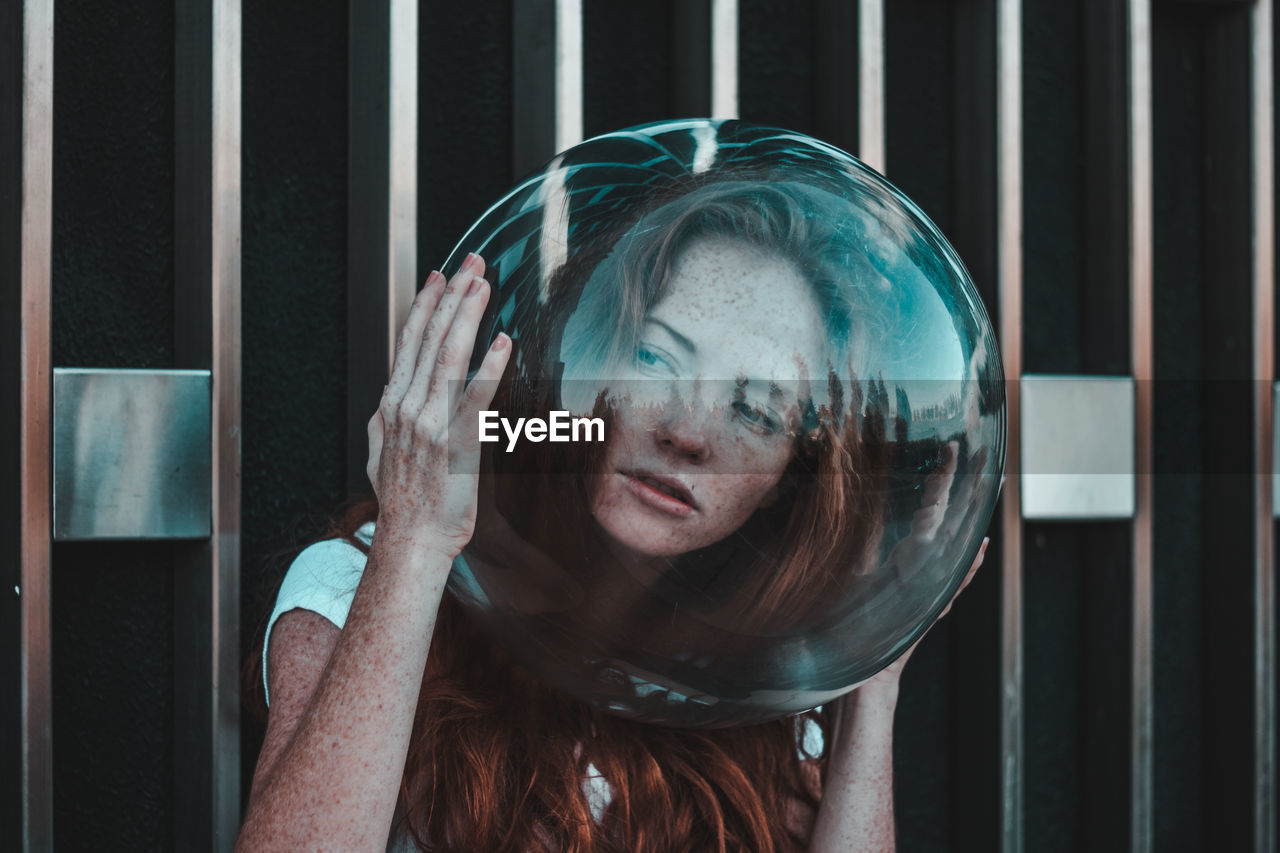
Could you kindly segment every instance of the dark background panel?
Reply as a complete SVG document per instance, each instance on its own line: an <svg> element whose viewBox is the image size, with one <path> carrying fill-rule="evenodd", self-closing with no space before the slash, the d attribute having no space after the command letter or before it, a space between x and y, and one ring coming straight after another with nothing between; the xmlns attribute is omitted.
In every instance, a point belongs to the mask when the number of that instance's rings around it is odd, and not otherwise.
<svg viewBox="0 0 1280 853"><path fill-rule="evenodd" d="M1023 337L1023 368L1026 373L1081 372L1082 273L1083 205L1080 145L1084 123L1081 69L1080 11L1075 4L1038 3L1024 5L1023 16ZM1027 849L1048 853L1081 849L1082 700L1086 687L1083 677L1081 618L1085 588L1078 526L1030 522L1024 529L1024 832Z"/></svg>
<svg viewBox="0 0 1280 853"><path fill-rule="evenodd" d="M512 185L512 110L522 108L512 101L512 32L511 3L498 0L479 0L462 4L438 0L429 0L419 6L418 283L442 265L467 228Z"/></svg>
<svg viewBox="0 0 1280 853"><path fill-rule="evenodd" d="M173 4L146 0L122 9L72 0L55 5L53 212L52 230L53 364L71 367L166 368L173 366ZM59 849L165 850L170 842L173 807L171 791L173 623L171 548L153 545L58 545L52 552L51 622L54 822Z"/></svg>
<svg viewBox="0 0 1280 853"><path fill-rule="evenodd" d="M241 656L251 657L292 549L318 534L330 509L343 498L346 386L347 3L340 0L244 5L242 72L247 83L242 90L242 508L241 593ZM246 756L256 756L263 733L253 715L244 715L242 739ZM242 761L243 795L247 800L254 762Z"/></svg>
<svg viewBox="0 0 1280 853"><path fill-rule="evenodd" d="M672 61L670 41L673 18L671 5L656 2L629 4L595 3L583 3L583 78L584 134L587 138L631 126L672 118L668 97Z"/></svg>
<svg viewBox="0 0 1280 853"><path fill-rule="evenodd" d="M887 177L906 194L949 236L953 200L953 181L954 25L953 4L944 0L913 0L885 4L886 66L885 117ZM895 808L901 850L936 851L950 850L956 825L952 819L955 774L952 721L955 710L952 699L957 689L970 689L972 685L956 684L954 620L949 618L929 632L913 654L904 674L895 726L894 756L896 773ZM989 558L983 572L998 572L998 562Z"/></svg>
<svg viewBox="0 0 1280 853"><path fill-rule="evenodd" d="M59 850L165 850L172 845L173 715L171 696L173 677L173 608L172 547L162 543L62 543L53 549L52 602L54 805L55 840Z"/></svg>
<svg viewBox="0 0 1280 853"><path fill-rule="evenodd" d="M1153 11L1154 224L1155 322L1155 372L1162 378L1154 388L1155 464L1158 471L1187 471L1184 458L1199 459L1204 442L1202 373L1201 276L1203 256L1200 234L1204 192L1201 165L1204 153L1200 132L1204 108L1202 34L1205 12L1165 3ZM1202 647L1202 581L1200 567L1205 554L1200 520L1203 516L1203 476L1197 473L1163 475L1155 481L1154 678L1154 846L1158 850L1188 851L1205 849L1201 804L1203 774L1201 748L1203 681L1199 663Z"/></svg>
<svg viewBox="0 0 1280 853"><path fill-rule="evenodd" d="M55 5L54 71L53 258L53 361L58 366L134 368L172 368L174 122L173 44L174 20L171 2L143 0L120 10L81 0L70 0Z"/></svg>
<svg viewBox="0 0 1280 853"><path fill-rule="evenodd" d="M812 28L813 18L810 4L772 0L741 0L739 7L739 117L747 121L806 132L813 130L813 52L815 37Z"/></svg>
<svg viewBox="0 0 1280 853"><path fill-rule="evenodd" d="M890 180L924 211L948 238L952 239L953 135L954 122L961 119L954 115L955 87L954 71L954 3L947 0L906 0L885 4L886 62L885 119L886 143L886 173Z"/></svg>
<svg viewBox="0 0 1280 853"><path fill-rule="evenodd" d="M1079 6L1071 3L1028 3L1023 10L1023 197L1024 213L1023 297L1024 303L1023 368L1025 373L1081 372L1081 283L1083 271L1084 166L1081 147L1084 123L1081 70L1083 62Z"/></svg>

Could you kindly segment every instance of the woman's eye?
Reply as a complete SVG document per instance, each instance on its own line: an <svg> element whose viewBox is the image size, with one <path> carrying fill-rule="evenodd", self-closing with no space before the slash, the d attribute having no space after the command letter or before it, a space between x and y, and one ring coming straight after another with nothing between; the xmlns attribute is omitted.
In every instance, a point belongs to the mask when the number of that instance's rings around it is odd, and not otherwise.
<svg viewBox="0 0 1280 853"><path fill-rule="evenodd" d="M651 372L674 373L669 361L661 355L648 347L642 345L637 349L635 360L638 367Z"/></svg>
<svg viewBox="0 0 1280 853"><path fill-rule="evenodd" d="M781 431L782 427L780 420L768 411L750 404L744 401L735 401L732 406L736 416L752 429L763 434L773 435Z"/></svg>

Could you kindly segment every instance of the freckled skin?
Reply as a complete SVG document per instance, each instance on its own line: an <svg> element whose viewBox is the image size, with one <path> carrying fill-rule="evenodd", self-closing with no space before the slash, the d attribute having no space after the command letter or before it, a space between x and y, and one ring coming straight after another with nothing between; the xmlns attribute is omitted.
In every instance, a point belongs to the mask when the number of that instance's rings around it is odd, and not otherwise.
<svg viewBox="0 0 1280 853"><path fill-rule="evenodd" d="M375 537L343 630L317 615L296 609L280 617L269 650L268 672L272 702L264 746L256 768L249 807L235 848L240 851L324 850L379 853L385 849L406 759L423 670L452 559L470 539L474 527L479 444L450 448L448 429L476 423L478 411L487 407L510 353L509 340L500 336L483 361L469 393L450 410L448 382L463 380L489 292L482 259L471 255L450 282L435 272L415 300L400 341L390 383L369 426L370 448L369 474L381 507Z"/></svg>
<svg viewBox="0 0 1280 853"><path fill-rule="evenodd" d="M694 242L676 259L664 298L650 310L643 338L662 350L664 363L658 370L644 364L622 379L652 380L631 385L649 389L655 400L632 400L618 409L611 430L603 473L593 485L593 511L602 528L621 545L643 556L673 556L711 545L735 531L770 498L791 457L794 442L784 434L762 435L735 417L732 407L737 379L746 377L757 390L752 398L766 400L768 383L778 379L793 388L800 376L826 371L822 322L810 288L791 263L760 252L740 241L719 239ZM626 487L624 472L637 470L678 479L690 490L697 509L687 517L677 518L637 499ZM666 333L666 326L694 345L692 353ZM776 407L795 409L794 397ZM678 399L672 400L667 387L674 387Z"/></svg>

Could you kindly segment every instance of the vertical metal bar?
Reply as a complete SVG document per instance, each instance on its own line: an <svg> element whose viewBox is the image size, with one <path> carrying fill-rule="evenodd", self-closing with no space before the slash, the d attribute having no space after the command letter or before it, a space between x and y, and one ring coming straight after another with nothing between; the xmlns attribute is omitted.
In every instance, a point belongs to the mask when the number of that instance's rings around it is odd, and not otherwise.
<svg viewBox="0 0 1280 853"><path fill-rule="evenodd" d="M418 8L412 0L382 0L376 3L353 0L350 5L348 227L347 491L352 494L367 492L367 422L375 410L393 358L396 338L416 291Z"/></svg>
<svg viewBox="0 0 1280 853"><path fill-rule="evenodd" d="M0 848L31 852L53 850L50 599L51 528L51 244L53 115L53 0L28 0L5 5L0 22L0 217L0 412L0 534L4 557L0 561L0 655L0 773Z"/></svg>
<svg viewBox="0 0 1280 853"><path fill-rule="evenodd" d="M1152 102L1150 0L1129 0L1128 18L1129 138L1129 231L1131 322L1131 367L1135 381L1135 510L1132 541L1132 575L1131 832L1130 847L1133 853L1151 853L1153 830L1153 676L1152 672L1154 535L1153 430L1154 352Z"/></svg>
<svg viewBox="0 0 1280 853"><path fill-rule="evenodd" d="M712 0L711 13L711 46L710 113L713 118L734 119L739 118L738 45L739 13L737 0Z"/></svg>
<svg viewBox="0 0 1280 853"><path fill-rule="evenodd" d="M555 91L554 95L556 116L553 154L581 142L583 138L583 83L582 0L556 0Z"/></svg>
<svg viewBox="0 0 1280 853"><path fill-rule="evenodd" d="M1272 0L1257 0L1251 13L1253 248L1253 299L1255 458L1258 463L1255 481L1255 533L1254 650L1255 730L1254 757L1254 851L1270 853L1276 849L1276 801L1275 754L1276 746L1274 568L1274 528L1271 486L1275 461L1272 457L1274 372L1274 230Z"/></svg>
<svg viewBox="0 0 1280 853"><path fill-rule="evenodd" d="M176 548L175 609L174 848L186 851L231 851L239 822L239 630L241 297L240 293L241 167L241 13L239 0L176 3L175 108L175 356L178 366L212 371L212 538Z"/></svg>
<svg viewBox="0 0 1280 853"><path fill-rule="evenodd" d="M858 106L859 122L858 158L876 170L884 174L886 167L884 109L885 72L884 23L884 0L858 0L859 90Z"/></svg>
<svg viewBox="0 0 1280 853"><path fill-rule="evenodd" d="M1020 489L1020 377L1022 373L1022 154L1021 15L1020 0L1000 0L997 9L997 195L998 281L1000 312L1000 337L1007 378L1008 434L1006 468L1010 473L1002 506L1002 555L1001 752L1001 848L1004 853L1021 853L1023 846L1023 710L1022 527Z"/></svg>

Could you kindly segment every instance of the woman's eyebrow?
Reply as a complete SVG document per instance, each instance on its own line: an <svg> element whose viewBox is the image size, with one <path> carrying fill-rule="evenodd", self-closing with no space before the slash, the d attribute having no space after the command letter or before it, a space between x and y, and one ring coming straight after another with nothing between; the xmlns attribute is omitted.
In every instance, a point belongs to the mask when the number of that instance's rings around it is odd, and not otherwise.
<svg viewBox="0 0 1280 853"><path fill-rule="evenodd" d="M663 328L677 344L686 350L691 354L695 354L697 351L695 344L689 339L676 331L669 325L663 321L651 317L648 321Z"/></svg>

